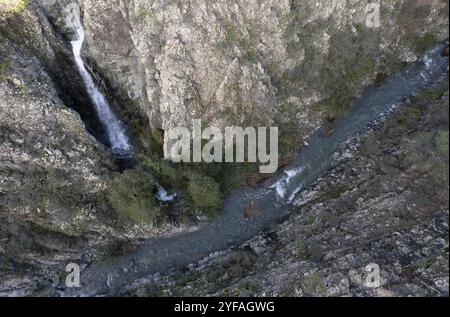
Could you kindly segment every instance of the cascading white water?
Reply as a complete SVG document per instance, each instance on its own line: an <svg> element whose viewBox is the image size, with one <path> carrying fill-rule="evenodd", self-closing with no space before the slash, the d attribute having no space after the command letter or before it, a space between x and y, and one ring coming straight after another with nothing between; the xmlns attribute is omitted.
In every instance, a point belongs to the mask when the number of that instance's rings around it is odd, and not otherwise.
<svg viewBox="0 0 450 317"><path fill-rule="evenodd" d="M132 147L129 143L129 140L121 123L111 109L106 99L96 86L90 74L87 70L81 56L81 51L85 37L85 32L82 24L80 18L77 16L73 18L73 23L76 23L75 28L78 38L77 40L71 41L73 52L76 64L88 94L94 106L100 121L104 126L112 151L117 154L126 156L130 155L132 151Z"/></svg>
<svg viewBox="0 0 450 317"><path fill-rule="evenodd" d="M285 197L288 191L288 187L292 180L297 177L303 172L305 171L305 167L301 166L296 168L284 171L285 176L284 176L274 184L269 188L271 188L276 190L278 198L281 199Z"/></svg>
<svg viewBox="0 0 450 317"><path fill-rule="evenodd" d="M84 85L91 100L94 105L100 121L104 125L113 152L119 155L126 156L130 156L133 150L131 145L129 144L129 140L121 123L112 111L106 99L96 86L90 74L87 70L82 59L81 54L82 47L85 39L85 31L81 22L80 16L72 12L71 20L77 35L77 40L71 41L74 56L76 64L83 81ZM166 202L173 201L176 197L176 193L169 195L166 189L157 183L157 190L156 197L159 201Z"/></svg>
<svg viewBox="0 0 450 317"><path fill-rule="evenodd" d="M161 186L162 185L157 184L157 192L156 196L157 200L161 201L162 202L169 202L173 201L176 197L177 196L176 193L169 195L166 189Z"/></svg>

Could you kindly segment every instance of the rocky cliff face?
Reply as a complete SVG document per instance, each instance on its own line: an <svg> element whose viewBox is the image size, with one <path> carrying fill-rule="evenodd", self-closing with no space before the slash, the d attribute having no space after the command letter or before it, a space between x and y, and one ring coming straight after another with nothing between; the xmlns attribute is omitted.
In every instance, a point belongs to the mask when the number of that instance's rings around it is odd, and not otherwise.
<svg viewBox="0 0 450 317"><path fill-rule="evenodd" d="M120 167L103 142L102 129L99 125L76 70L64 33L54 25L40 6L33 3L23 7L15 4L0 10L0 223L0 295L29 295L36 290L60 283L59 276L67 263L74 261L86 265L96 258L122 253L122 241L137 239L155 233L152 225L132 221L118 214L112 199L111 188L123 178L117 171ZM152 196L152 183L143 181L150 187L148 195ZM173 228L166 225L160 231L166 231Z"/></svg>
<svg viewBox="0 0 450 317"><path fill-rule="evenodd" d="M262 125L275 124L292 133L303 135L314 129L323 118L331 119L345 112L360 89L397 65L415 58L431 38L445 39L448 35L444 29L448 22L446 15L447 4L441 1L391 1L382 5L379 28L366 27L367 3L363 1L215 1L91 1L82 1L84 22L88 32L88 45L86 54L113 86L119 100L130 102L129 108L137 107L146 113L153 129L166 129L182 125L191 127L191 118L201 118L204 122L222 127L228 124L243 125Z"/></svg>
<svg viewBox="0 0 450 317"><path fill-rule="evenodd" d="M5 66L0 79L0 162L0 256L2 264L2 291L7 290L13 292L18 285L3 285L3 282L22 274L27 271L81 258L86 261L91 248L108 240L111 235L111 224L107 216L104 194L109 182L110 173L108 168L113 166L105 148L96 141L87 131L78 114L68 108L59 97L54 84L39 59L24 52L19 46L1 37L0 55Z"/></svg>
<svg viewBox="0 0 450 317"><path fill-rule="evenodd" d="M297 198L292 209L292 215L240 247L212 254L193 264L186 270L164 275L159 274L142 279L124 290L124 294L135 296L366 296L388 297L397 296L449 296L448 257L448 142L448 81L435 90L408 101L387 119L383 119L344 145L336 156L336 167ZM380 284L373 288L367 282L375 264L380 273Z"/></svg>
<svg viewBox="0 0 450 317"><path fill-rule="evenodd" d="M182 125L190 127L191 118L201 118L205 123L222 127L228 125L278 125L282 130L281 142L286 153L301 144L301 140L322 123L344 115L363 88L415 60L437 41L448 38L448 1L389 1L381 6L381 19L379 27L366 26L367 10L366 1L287 1L220 1L192 0L188 1L92 0L5 0L0 3L0 295L25 295L60 283L61 265L74 260L87 266L92 260L129 252L138 239L179 229L186 216L190 225L206 214L197 212L192 194L172 209L153 200L154 174L171 186L196 189L202 193L205 187L218 191L249 183L246 174L233 173L226 169L218 173L215 167L180 179L181 172L162 161L164 130ZM69 43L75 34L65 18L65 8L71 5L79 6L87 36L83 56L92 75L110 102L113 109L124 122L142 161L137 170L119 173L120 168L105 146L104 130L99 123L76 68ZM317 205L310 204L311 216L317 211ZM293 246L286 242L286 253ZM299 231L310 230L302 224ZM324 231L317 227L319 236Z"/></svg>
<svg viewBox="0 0 450 317"><path fill-rule="evenodd" d="M171 127L182 126L190 127L192 118L202 119L206 124L222 127L229 125L278 125L284 135L296 135L297 139L305 136L325 120L332 120L343 115L350 108L352 100L366 86L406 63L413 61L435 42L448 38L447 2L438 0L409 2L400 0L381 5L379 25L367 24L368 16L372 11L364 1L214 1L144 1L116 0L112 1L68 0L61 1L45 0L39 1L12 1L29 4L13 14L12 4L8 18L4 18L3 34L15 41L26 39L25 44L40 58L55 81L65 103L79 112L91 132L101 136L105 132L90 120L94 116L79 79L66 41L75 35L66 18L67 8L73 6L80 8L87 36L85 54L92 72L107 93L114 109L127 124L136 144L152 150L162 142L162 133ZM286 136L287 148L298 146Z"/></svg>

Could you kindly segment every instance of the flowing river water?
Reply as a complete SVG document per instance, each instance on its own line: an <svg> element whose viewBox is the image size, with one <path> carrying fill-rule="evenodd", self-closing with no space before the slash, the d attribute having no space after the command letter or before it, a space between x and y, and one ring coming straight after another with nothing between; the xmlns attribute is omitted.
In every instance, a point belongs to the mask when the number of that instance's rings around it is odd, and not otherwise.
<svg viewBox="0 0 450 317"><path fill-rule="evenodd" d="M292 163L275 177L256 188L240 188L226 198L222 215L192 232L178 234L170 237L152 239L143 244L133 253L119 258L112 264L94 263L81 272L81 288L61 290L63 296L88 296L106 294L115 295L125 286L142 277L159 272L164 273L171 269L184 267L211 253L239 245L250 239L272 224L289 214L289 206L300 191L312 184L332 167L333 157L341 144L387 112L396 104L430 86L448 74L448 59L441 54L446 44L442 44L429 52L423 59L410 66L402 72L389 78L385 83L369 89L356 101L350 113L343 119L338 122L333 134L327 138L322 138L320 130L312 135L307 146L297 153ZM244 210L252 204L261 208L260 216L250 219L245 216ZM126 143L119 142L123 147Z"/></svg>

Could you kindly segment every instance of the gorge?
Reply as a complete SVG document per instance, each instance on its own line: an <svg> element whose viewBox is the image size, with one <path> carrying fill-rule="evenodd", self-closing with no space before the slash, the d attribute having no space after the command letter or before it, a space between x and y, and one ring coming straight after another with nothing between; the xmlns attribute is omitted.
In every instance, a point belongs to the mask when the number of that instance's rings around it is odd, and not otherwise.
<svg viewBox="0 0 450 317"><path fill-rule="evenodd" d="M0 296L443 296L448 296L448 63L448 1L393 1L368 8L366 1L271 1L240 1L42 0L0 0ZM172 162L166 158L173 144L167 133L182 126L190 131L194 118L219 132L228 127L278 127L279 155L270 174L262 174L255 162ZM381 268L382 284L378 289L363 286L365 266L374 262ZM69 263L81 268L80 288L65 286L65 269ZM366 24L368 14L380 9L379 23ZM192 141L200 148L203 140Z"/></svg>
<svg viewBox="0 0 450 317"><path fill-rule="evenodd" d="M442 53L447 44L442 44L427 53L423 60L389 79L384 83L365 92L353 107L351 113L339 122L332 136L326 139L320 138L320 131L310 138L308 147L301 150L283 175L267 182L258 188L241 188L227 197L222 216L194 232L173 236L167 239L158 239L142 244L134 253L117 260L113 265L99 266L93 265L81 273L81 278L90 282L81 292L82 296L87 296L112 293L112 294L142 277L176 267L183 267L194 261L196 254L211 254L245 242L272 223L286 216L288 206L302 189L311 186L315 180L331 168L332 159L340 145L373 121L390 111L393 106L446 78L448 69L448 60ZM243 209L251 202L261 206L261 215L256 219L246 220ZM285 187L280 194L279 186ZM73 294L70 289L67 294ZM276 191L270 190L277 187Z"/></svg>

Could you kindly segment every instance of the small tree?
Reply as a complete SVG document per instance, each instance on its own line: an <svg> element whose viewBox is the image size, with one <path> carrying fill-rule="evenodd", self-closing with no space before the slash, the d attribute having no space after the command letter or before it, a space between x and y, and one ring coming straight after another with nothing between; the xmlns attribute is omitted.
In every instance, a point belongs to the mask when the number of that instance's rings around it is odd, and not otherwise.
<svg viewBox="0 0 450 317"><path fill-rule="evenodd" d="M214 216L222 206L222 202L221 195L218 184L212 178L192 172L187 172L186 175L189 181L188 182L187 192L189 196L192 201L193 207L197 208L209 217Z"/></svg>
<svg viewBox="0 0 450 317"><path fill-rule="evenodd" d="M110 189L110 201L113 207L118 213L121 220L128 222L143 224L153 224L159 215L160 214L160 210L154 198L154 185L149 175L142 170L137 169L135 170L128 170L121 175L115 178Z"/></svg>

